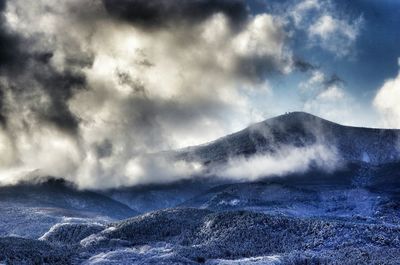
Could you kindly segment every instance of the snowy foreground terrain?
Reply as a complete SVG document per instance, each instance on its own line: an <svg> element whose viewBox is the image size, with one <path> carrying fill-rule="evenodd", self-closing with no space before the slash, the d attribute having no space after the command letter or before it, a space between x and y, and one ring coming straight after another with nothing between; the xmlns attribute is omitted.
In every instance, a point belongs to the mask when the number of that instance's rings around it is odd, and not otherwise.
<svg viewBox="0 0 400 265"><path fill-rule="evenodd" d="M130 187L103 191L78 191L71 183L51 178L34 183L28 182L0 188L0 264L327 264L400 264L400 131L346 127L303 113L293 113L269 120L205 145L167 152L168 156L183 160L200 162L205 168L204 175L168 184ZM317 145L332 151L335 156L323 157L318 152L305 162L307 167L300 166L270 173L264 177L259 177L260 172L254 172L252 180L236 177L243 173L239 169L232 170L226 166L237 161L253 165L251 158L285 156L279 153L284 149L302 150ZM219 173L232 174L235 178L222 178ZM281 164L287 160L277 160Z"/></svg>

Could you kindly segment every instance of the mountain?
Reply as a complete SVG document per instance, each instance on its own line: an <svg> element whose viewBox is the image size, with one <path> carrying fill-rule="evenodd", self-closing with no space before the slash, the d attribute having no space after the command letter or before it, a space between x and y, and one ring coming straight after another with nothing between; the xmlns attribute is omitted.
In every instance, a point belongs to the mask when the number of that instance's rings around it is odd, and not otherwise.
<svg viewBox="0 0 400 265"><path fill-rule="evenodd" d="M400 177L399 130L360 128L340 125L306 113L294 112L254 124L243 130L206 144L157 154L180 160L200 162L206 170L187 179L165 184L152 184L98 191L79 190L70 183L59 179L49 179L0 188L0 263L11 264L255 264L293 265L342 264L397 264L400 257ZM229 178L220 174L231 167L245 174L240 178ZM261 174L255 178L247 177L255 167ZM270 172L270 167L282 167L286 170ZM328 169L326 164L333 161L336 166ZM316 150L311 157L307 150ZM320 164L327 156L330 160Z"/></svg>
<svg viewBox="0 0 400 265"><path fill-rule="evenodd" d="M207 144L187 148L180 150L177 155L180 159L194 160L198 160L205 164L212 164L224 162L233 157L242 156L249 157L256 154L273 154L279 152L280 149L287 146L298 148L319 144L336 149L338 157L347 162L361 162L370 163L375 165L399 161L400 159L400 130L364 128L345 126L337 124L304 112L294 112L273 118L254 124L245 129L238 132L221 138Z"/></svg>
<svg viewBox="0 0 400 265"><path fill-rule="evenodd" d="M199 176L183 181L160 185L149 185L106 191L106 195L138 211L143 212L175 207L192 207L217 211L246 210L300 217L311 216L318 216L319 218L354 219L377 222L384 221L397 225L398 221L396 210L400 207L396 200L400 197L400 171L399 154L400 130L394 130L350 127L337 124L303 112L296 112L276 117L253 125L243 130L203 145L191 147L168 153L176 158L191 161L201 161L207 168L214 168L231 162L236 163L235 158L242 157L249 159L259 156L273 157L284 148L295 150L319 145L328 146L327 150L335 150L335 156L339 161L341 166L329 171L321 168L311 166L305 171L295 171L276 176L266 176L252 180L245 177L237 180L221 178L217 175ZM283 160L279 163L288 163L292 162ZM352 200L355 196L358 200Z"/></svg>

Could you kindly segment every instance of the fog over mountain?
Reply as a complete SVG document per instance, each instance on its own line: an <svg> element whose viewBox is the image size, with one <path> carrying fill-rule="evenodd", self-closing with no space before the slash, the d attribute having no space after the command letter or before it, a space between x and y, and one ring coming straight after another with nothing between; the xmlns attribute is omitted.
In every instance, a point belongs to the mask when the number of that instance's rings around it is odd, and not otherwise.
<svg viewBox="0 0 400 265"><path fill-rule="evenodd" d="M244 179L260 178L273 175L283 175L296 172L304 172L311 167L318 167L329 172L337 170L349 163L366 163L376 165L397 162L400 158L400 130L394 130L350 127L337 124L303 112L293 112L255 124L241 131L222 138L208 144L196 147L191 147L180 151L178 157L196 161L200 161L204 164L225 164L221 167L216 165L215 175L240 176Z"/></svg>

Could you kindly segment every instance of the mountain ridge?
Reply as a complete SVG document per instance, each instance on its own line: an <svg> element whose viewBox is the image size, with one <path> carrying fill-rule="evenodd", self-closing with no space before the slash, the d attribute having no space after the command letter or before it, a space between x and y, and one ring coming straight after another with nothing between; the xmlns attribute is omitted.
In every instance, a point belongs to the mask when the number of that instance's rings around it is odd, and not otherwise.
<svg viewBox="0 0 400 265"><path fill-rule="evenodd" d="M220 162L225 162L232 157L239 156L250 156L257 153L266 154L273 154L277 152L284 146L288 146L296 148L310 146L314 144L320 144L331 147L336 148L340 157L349 162L365 162L373 164L382 164L400 161L400 130L396 129L385 129L358 127L341 125L319 117L303 112L294 112L282 115L257 123L251 125L244 129L232 134L217 139L205 144L180 149L176 151L176 155L179 159L190 160L190 161L197 160L205 164Z"/></svg>
<svg viewBox="0 0 400 265"><path fill-rule="evenodd" d="M183 150L208 145L225 138L230 136L235 135L249 129L269 122L273 122L278 120L282 121L288 118L293 121L294 119L298 122L301 117L311 120L313 119L322 122L329 124L333 126L338 126L347 128L352 129L359 129L373 131L392 131L400 133L400 129L394 128L365 127L361 126L344 125L337 122L334 122L307 112L299 111L293 111L266 119L262 121L253 123L242 129L232 133L230 133L224 136L219 137L214 140L209 141L201 144L193 145L181 148L176 150Z"/></svg>

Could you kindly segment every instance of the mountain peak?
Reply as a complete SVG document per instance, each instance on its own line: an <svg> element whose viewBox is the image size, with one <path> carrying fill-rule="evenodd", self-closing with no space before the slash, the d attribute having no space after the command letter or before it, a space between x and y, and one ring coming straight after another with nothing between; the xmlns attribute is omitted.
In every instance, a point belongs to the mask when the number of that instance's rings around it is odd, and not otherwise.
<svg viewBox="0 0 400 265"><path fill-rule="evenodd" d="M314 115L306 112L296 111L294 112L288 112L282 115L274 117L270 119L266 120L267 121L272 121L291 122L325 122L334 123Z"/></svg>
<svg viewBox="0 0 400 265"><path fill-rule="evenodd" d="M294 111L292 112L286 112L285 114L279 115L281 116L286 116L303 117L308 116L308 117L312 116L310 117L318 117L314 115L307 112L299 111Z"/></svg>

